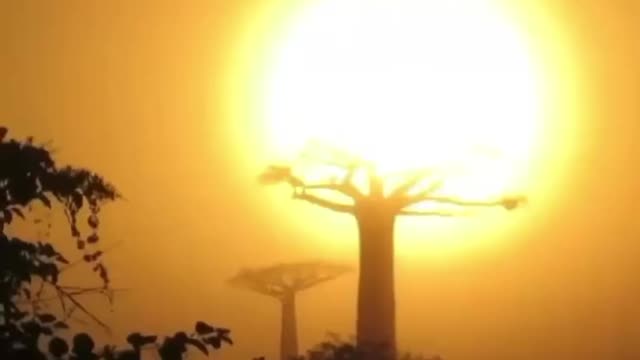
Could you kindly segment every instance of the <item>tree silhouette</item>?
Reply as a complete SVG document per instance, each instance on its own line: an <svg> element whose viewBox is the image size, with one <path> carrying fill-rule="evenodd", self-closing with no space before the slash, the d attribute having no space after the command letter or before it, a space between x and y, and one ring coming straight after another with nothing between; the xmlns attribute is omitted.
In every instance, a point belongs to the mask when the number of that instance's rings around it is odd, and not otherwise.
<svg viewBox="0 0 640 360"><path fill-rule="evenodd" d="M327 339L314 346L306 352L306 356L301 357L299 360L363 360L365 355L356 345L354 339L344 339L338 334L330 332L327 335ZM398 360L444 360L438 355L429 356L409 352L403 352L398 356Z"/></svg>
<svg viewBox="0 0 640 360"><path fill-rule="evenodd" d="M397 216L453 217L462 215L470 207L503 207L508 210L513 210L526 200L522 196L506 197L489 201L466 200L441 193L447 174L431 169L421 169L393 175L379 173L373 164L333 149L321 148L305 153L306 158L302 166L270 166L259 177L263 184L287 183L293 188L293 199L301 200L334 211L354 216L358 225L360 254L357 314L357 346L366 354L365 359L394 359L396 350L394 276L394 227Z"/></svg>
<svg viewBox="0 0 640 360"><path fill-rule="evenodd" d="M281 323L280 354L281 360L289 360L298 356L298 345L295 300L296 294L301 291L306 290L319 284L333 279L352 269L347 266L322 262L305 262L303 263L294 263L282 264L261 268L241 270L237 275L230 279L229 283L233 286L244 288L279 300L281 304Z"/></svg>
<svg viewBox="0 0 640 360"><path fill-rule="evenodd" d="M100 176L88 170L69 167L58 167L45 146L34 144L32 137L22 141L7 139L7 129L0 127L0 352L0 360L48 359L38 346L42 339L48 337L48 352L52 359L72 359L139 360L141 345L156 343L156 336L144 336L134 332L126 340L133 347L133 351L118 351L112 346L106 346L101 353L96 353L94 341L89 334L81 333L74 336L71 346L57 334L68 329L67 321L74 313L81 312L93 319L99 325L106 326L85 307L77 297L91 293L101 293L111 298L112 292L106 265L102 261L103 252L98 247L99 214L101 206L120 197L115 188ZM55 211L61 205L69 223L70 233L82 255L79 261L88 264L101 280L102 285L95 287L80 287L63 285L60 280L64 270L79 262L70 263L50 241L37 241L9 235L11 226L18 220L29 221L35 205L40 204L50 211ZM162 360L182 360L188 344L208 355L208 346L218 350L224 343L232 344L228 329L216 328L201 321L196 324L193 334L179 332L172 336L165 337L162 344L156 344ZM78 222L83 210L87 210L88 234L82 234ZM60 304L61 315L53 314L46 305L55 300ZM44 289L52 290L54 296L48 296ZM33 223L41 221L36 218Z"/></svg>
<svg viewBox="0 0 640 360"><path fill-rule="evenodd" d="M102 252L97 247L99 240L98 232L99 224L98 214L102 205L119 197L115 188L98 175L88 170L57 166L47 148L34 144L32 137L22 141L7 139L8 130L0 127L0 303L2 307L2 326L0 334L3 347L17 343L32 344L41 334L50 335L54 330L67 327L64 321L73 311L78 310L93 318L98 323L104 325L77 300L77 296L90 292L103 292L108 289L109 279L107 269L102 260ZM16 219L27 220L36 202L51 210L56 204L61 205L69 223L70 231L78 249L82 251L82 258L102 280L103 286L95 288L84 288L65 286L58 282L63 266L69 264L68 260L49 242L32 241L9 236L6 230ZM44 286L51 287L59 300L64 313L60 322L54 315L42 311L42 304L52 299L43 298ZM79 229L78 219L83 209L88 209L87 221L91 233L83 235Z"/></svg>

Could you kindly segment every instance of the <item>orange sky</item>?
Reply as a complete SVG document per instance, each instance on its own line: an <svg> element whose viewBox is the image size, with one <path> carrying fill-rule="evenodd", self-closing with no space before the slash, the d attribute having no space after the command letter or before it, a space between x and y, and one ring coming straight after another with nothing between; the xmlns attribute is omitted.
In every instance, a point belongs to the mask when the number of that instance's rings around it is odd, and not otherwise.
<svg viewBox="0 0 640 360"><path fill-rule="evenodd" d="M274 301L229 288L222 282L241 266L320 257L335 257L355 263L356 251L339 252L323 246L317 228L306 230L274 221L269 196L235 165L231 149L253 146L228 136L229 125L219 99L224 98L218 79L223 79L237 30L256 8L256 1L70 1L49 2L24 0L0 3L0 121L18 137L33 135L42 140L53 140L61 162L90 167L115 182L127 199L105 210L103 235L107 243L125 242L110 253L109 261L115 286L133 289L118 296L113 312L98 311L114 327L116 339L133 330L168 331L189 325L201 318L232 328L238 345L223 354L227 359L246 359L260 355L276 358L278 310ZM418 351L441 353L446 359L628 359L640 357L640 310L640 275L636 264L640 254L639 175L635 167L640 161L640 41L640 8L635 0L588 0L577 2L554 0L548 9L554 18L564 23L581 54L577 58L586 77L579 101L584 138L564 188L559 189L554 211L513 236L509 245L497 251L479 248L472 256L453 257L445 261L397 260L397 281L399 346ZM353 332L356 275L352 274L301 295L298 311L301 344L305 348L322 339L324 331Z"/></svg>

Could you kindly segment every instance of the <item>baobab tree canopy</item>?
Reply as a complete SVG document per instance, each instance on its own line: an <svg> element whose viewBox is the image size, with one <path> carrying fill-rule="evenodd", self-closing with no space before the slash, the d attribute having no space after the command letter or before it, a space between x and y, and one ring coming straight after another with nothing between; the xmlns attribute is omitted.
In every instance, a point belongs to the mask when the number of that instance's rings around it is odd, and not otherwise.
<svg viewBox="0 0 640 360"><path fill-rule="evenodd" d="M266 295L277 297L281 297L284 292L289 291L297 292L308 289L320 283L331 280L353 269L346 265L318 261L314 262L304 262L279 264L266 267L244 269L228 281L233 286L245 288Z"/></svg>
<svg viewBox="0 0 640 360"><path fill-rule="evenodd" d="M293 164L269 166L260 176L260 181L265 184L288 183L294 191L293 197L337 212L354 213L357 204L370 200L384 201L384 206L396 215L427 216L458 216L468 214L470 207L501 206L508 210L512 210L526 201L524 196L503 196L497 199L466 200L443 192L449 179L455 176L458 171L451 168L434 168L412 169L397 173L385 174L378 173L374 164L331 148L318 149L314 147L310 151L303 153L300 162Z"/></svg>

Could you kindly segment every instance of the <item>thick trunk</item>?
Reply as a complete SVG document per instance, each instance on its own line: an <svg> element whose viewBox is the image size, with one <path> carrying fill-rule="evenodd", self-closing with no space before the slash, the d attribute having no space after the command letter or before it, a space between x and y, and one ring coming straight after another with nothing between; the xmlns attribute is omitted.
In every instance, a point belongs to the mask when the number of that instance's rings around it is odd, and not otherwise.
<svg viewBox="0 0 640 360"><path fill-rule="evenodd" d="M370 204L365 208L359 209L356 214L359 229L360 251L359 282L357 312L357 340L359 349L364 352L364 360L389 360L394 359L396 354L395 321L394 272L394 245L393 241L395 214L389 211L379 204Z"/></svg>
<svg viewBox="0 0 640 360"><path fill-rule="evenodd" d="M284 294L282 300L282 309L280 354L281 360L290 360L298 355L298 344L296 319L295 298L295 294L292 290Z"/></svg>

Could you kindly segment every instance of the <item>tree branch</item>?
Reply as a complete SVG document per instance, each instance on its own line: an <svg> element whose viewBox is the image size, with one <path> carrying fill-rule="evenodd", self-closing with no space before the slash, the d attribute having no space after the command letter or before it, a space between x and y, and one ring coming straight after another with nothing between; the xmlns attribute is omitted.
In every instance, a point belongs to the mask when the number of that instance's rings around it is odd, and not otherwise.
<svg viewBox="0 0 640 360"><path fill-rule="evenodd" d="M443 204L467 207L486 207L501 206L508 210L512 210L525 203L526 202L526 198L522 196L506 197L496 200L480 201L482 200L464 200L451 197L441 196L431 196L427 194L426 195L422 194L422 196L415 196L409 199L404 206L408 206L424 202L433 202Z"/></svg>
<svg viewBox="0 0 640 360"><path fill-rule="evenodd" d="M423 171L419 171L413 175L401 184L395 189L391 192L390 197L395 198L399 197L404 196L414 187L424 180L426 176L433 172L424 170Z"/></svg>
<svg viewBox="0 0 640 360"><path fill-rule="evenodd" d="M45 303L57 300L63 300L64 298L60 293L60 289L67 292L63 295L70 296L97 295L106 295L110 292L115 292L128 291L131 289L106 289L103 287L88 288L74 287L69 287L61 286L55 289L58 295L56 296L40 297L33 300L17 300L15 304L28 304L26 303L36 304ZM65 303L61 301L61 307L63 307L64 312Z"/></svg>
<svg viewBox="0 0 640 360"><path fill-rule="evenodd" d="M267 279L262 278L261 273L253 271L243 271L227 281L232 286L245 289L267 296L280 298L284 290L282 285L275 285Z"/></svg>
<svg viewBox="0 0 640 360"><path fill-rule="evenodd" d="M297 291L303 291L323 282L326 282L334 279L341 275L342 274L334 274L304 280L298 284L296 284L295 289Z"/></svg>
<svg viewBox="0 0 640 360"><path fill-rule="evenodd" d="M264 184L288 183L294 190L303 189L311 189L330 190L339 192L355 200L363 196L358 189L351 183L351 175L353 171L352 167L347 168L347 174L343 180L339 182L322 184L306 184L304 180L294 175L291 167L285 166L276 166L274 165L267 168L259 177L259 181Z"/></svg>
<svg viewBox="0 0 640 360"><path fill-rule="evenodd" d="M87 309L79 302L75 298L72 294L67 292L61 287L54 284L51 284L57 291L60 296L68 299L74 306L82 311L86 315L108 332L112 332L108 325L103 322L96 316L92 312Z"/></svg>
<svg viewBox="0 0 640 360"><path fill-rule="evenodd" d="M339 192L344 195L350 197L355 200L361 198L362 194L349 182L345 182L338 183L317 184L309 185L304 185L300 187L304 190L315 190L313 189L322 190L329 190Z"/></svg>
<svg viewBox="0 0 640 360"><path fill-rule="evenodd" d="M311 195L304 192L298 193L296 191L293 198L303 200L324 208L343 213L353 213L353 206L350 205L337 203L326 199L321 198L317 196Z"/></svg>
<svg viewBox="0 0 640 360"><path fill-rule="evenodd" d="M410 188L406 189L404 193L399 193L396 195L396 199L400 199L402 209L403 208L422 202L427 200L424 199L429 199L430 195L442 187L444 180L440 179L430 184L427 188L414 195L407 195L406 192L410 190Z"/></svg>
<svg viewBox="0 0 640 360"><path fill-rule="evenodd" d="M398 215L409 216L419 216L442 217L453 217L464 216L464 213L460 213L441 211L433 210L431 211L427 210L423 211L419 210L403 210L398 213Z"/></svg>
<svg viewBox="0 0 640 360"><path fill-rule="evenodd" d="M255 284L247 286L247 288L255 292L259 293L263 295L272 297L279 298L283 295L283 290L277 291L272 287L266 286L259 284Z"/></svg>

